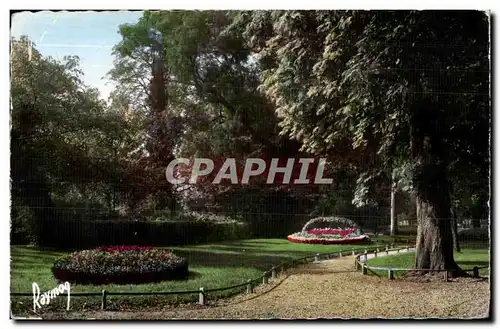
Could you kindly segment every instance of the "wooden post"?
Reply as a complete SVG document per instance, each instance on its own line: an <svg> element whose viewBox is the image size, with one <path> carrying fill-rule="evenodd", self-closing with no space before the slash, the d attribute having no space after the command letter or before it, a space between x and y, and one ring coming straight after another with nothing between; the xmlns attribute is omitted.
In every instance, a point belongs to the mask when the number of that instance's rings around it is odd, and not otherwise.
<svg viewBox="0 0 500 329"><path fill-rule="evenodd" d="M388 278L391 280L395 279L394 278L394 271L391 269L389 269L388 272Z"/></svg>
<svg viewBox="0 0 500 329"><path fill-rule="evenodd" d="M448 271L444 271L444 281L447 282L448 282Z"/></svg>
<svg viewBox="0 0 500 329"><path fill-rule="evenodd" d="M476 266L474 266L473 269L473 276L474 278L478 278L479 276L479 268Z"/></svg>
<svg viewBox="0 0 500 329"><path fill-rule="evenodd" d="M365 275L367 274L367 269L366 264L362 264L362 274Z"/></svg>
<svg viewBox="0 0 500 329"><path fill-rule="evenodd" d="M355 260L355 267L356 271L359 270L359 264L358 259L355 258L354 262Z"/></svg>
<svg viewBox="0 0 500 329"><path fill-rule="evenodd" d="M204 289L205 288L201 287L198 289L200 290L199 295L199 303L200 305L204 305L205 303L205 296Z"/></svg>
<svg viewBox="0 0 500 329"><path fill-rule="evenodd" d="M104 288L104 290L102 290L102 298L101 309L104 310L106 309L107 302L106 300L107 292Z"/></svg>
<svg viewBox="0 0 500 329"><path fill-rule="evenodd" d="M272 278L274 279L278 278L277 277L276 269L274 267L272 270Z"/></svg>
<svg viewBox="0 0 500 329"><path fill-rule="evenodd" d="M248 280L247 283L247 293L249 294L253 292L253 289L251 280Z"/></svg>
<svg viewBox="0 0 500 329"><path fill-rule="evenodd" d="M391 237L395 237L397 235L398 231L398 222L396 212L396 197L398 189L398 185L396 175L397 174L393 171L391 177L390 202L390 235Z"/></svg>
<svg viewBox="0 0 500 329"><path fill-rule="evenodd" d="M263 275L263 279L262 283L264 284L267 284L268 282L267 274L265 271Z"/></svg>

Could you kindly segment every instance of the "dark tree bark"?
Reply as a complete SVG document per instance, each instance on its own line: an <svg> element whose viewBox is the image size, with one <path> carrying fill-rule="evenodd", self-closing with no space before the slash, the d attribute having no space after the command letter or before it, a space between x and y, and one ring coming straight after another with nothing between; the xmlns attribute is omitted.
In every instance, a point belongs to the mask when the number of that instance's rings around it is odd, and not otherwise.
<svg viewBox="0 0 500 329"><path fill-rule="evenodd" d="M416 262L415 267L419 269L442 270L449 270L449 275L453 277L458 276L466 276L467 274L461 270L454 260L453 255L453 244L450 208L451 204L449 191L450 187L447 175L447 150L442 138L442 129L446 129L443 124L444 120L440 116L439 105L427 101L420 104L415 110L411 125L411 148L413 158L417 166L413 178L417 196L417 223L418 221L416 248ZM419 273L426 274L425 270Z"/></svg>
<svg viewBox="0 0 500 329"><path fill-rule="evenodd" d="M174 159L173 150L181 130L182 123L180 119L170 114L167 109L168 101L166 70L161 48L156 49L153 57L152 74L150 85L150 103L151 109L149 127L149 132L152 138L149 142L148 152L150 150L153 170L151 174L157 182L154 187L149 186L150 192L154 194L157 204L157 209L162 209L167 208L171 210L170 206L173 204L171 200L175 198L173 191L173 187L164 179L164 168Z"/></svg>
<svg viewBox="0 0 500 329"><path fill-rule="evenodd" d="M453 257L453 248L451 232L450 209L450 202L446 184L445 166L435 165L428 165L423 168L421 180L417 190L417 217L418 223L416 268L421 269L447 269L453 271L457 274L460 270Z"/></svg>

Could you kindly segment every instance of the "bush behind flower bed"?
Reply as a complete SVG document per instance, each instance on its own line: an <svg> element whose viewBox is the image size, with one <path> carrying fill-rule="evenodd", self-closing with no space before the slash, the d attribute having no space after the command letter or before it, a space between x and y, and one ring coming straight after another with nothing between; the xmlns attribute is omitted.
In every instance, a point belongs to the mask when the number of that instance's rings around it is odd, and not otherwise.
<svg viewBox="0 0 500 329"><path fill-rule="evenodd" d="M188 264L186 260L164 249L147 247L123 246L117 247L101 247L96 249L79 251L73 253L62 257L56 260L52 268L53 275L57 280L83 284L107 284L111 283L120 284L135 284L170 280L187 279L188 275Z"/></svg>

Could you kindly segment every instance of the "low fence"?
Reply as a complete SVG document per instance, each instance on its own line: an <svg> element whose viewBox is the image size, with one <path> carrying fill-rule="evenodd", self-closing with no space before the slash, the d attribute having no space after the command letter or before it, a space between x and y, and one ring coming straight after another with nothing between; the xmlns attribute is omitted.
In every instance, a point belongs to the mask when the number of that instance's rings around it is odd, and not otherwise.
<svg viewBox="0 0 500 329"><path fill-rule="evenodd" d="M415 251L414 247L405 246L405 247L390 248L386 246L385 250L381 251L378 247L375 252L370 253L367 249L365 253L359 254L355 257L355 266L356 270L361 269L361 273L364 275L368 274L368 270L375 271L386 271L389 279L395 279L394 272L443 272L443 280L448 283L450 274L454 270L440 269L426 269L404 268L398 268L378 266L371 266L366 263L369 255L373 255L375 259L381 254L385 256L389 256L391 252L396 252L396 254L401 252L408 252ZM475 266L471 269L462 269L463 271L468 272L473 272L472 276L475 278L479 278L479 269L490 267L488 266ZM364 260L361 259L364 257Z"/></svg>
<svg viewBox="0 0 500 329"><path fill-rule="evenodd" d="M269 283L269 278L276 279L280 273L282 273L287 269L294 267L301 264L305 264L310 262L337 258L346 256L357 255L361 253L365 254L371 251L378 251L382 246L369 247L371 248L348 249L330 253L319 253L283 262L273 267L259 276L237 285L208 289L201 287L197 290L183 291L146 292L112 292L105 290L98 292L90 292L72 293L70 297L101 297L101 309L105 311L107 304L107 296L150 296L173 295L194 295L198 294L198 304L205 305L209 298L210 293L246 287L246 293L253 293L254 288L258 285ZM24 297L33 296L33 293L11 293L10 296L15 296Z"/></svg>

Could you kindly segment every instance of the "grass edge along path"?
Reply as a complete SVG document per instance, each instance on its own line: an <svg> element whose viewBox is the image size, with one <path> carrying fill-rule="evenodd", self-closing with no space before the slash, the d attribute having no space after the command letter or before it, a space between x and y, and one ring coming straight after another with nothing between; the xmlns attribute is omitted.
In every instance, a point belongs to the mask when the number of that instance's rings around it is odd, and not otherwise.
<svg viewBox="0 0 500 329"><path fill-rule="evenodd" d="M455 260L460 267L467 270L471 269L475 266L481 267L490 265L489 258L489 249L482 248L482 249L465 248L460 251L462 252L454 252L454 256ZM412 252L408 252L392 255L368 259L367 264L370 266L374 266L398 268L406 268L411 269L415 267L415 251ZM387 271L377 270L369 270L368 275L374 275L383 277L387 277ZM479 276L489 276L489 267L485 268L479 268ZM407 272L403 271L395 271L394 274L395 278L401 278L405 276Z"/></svg>

